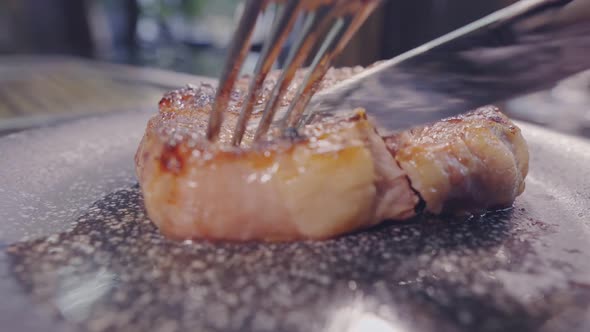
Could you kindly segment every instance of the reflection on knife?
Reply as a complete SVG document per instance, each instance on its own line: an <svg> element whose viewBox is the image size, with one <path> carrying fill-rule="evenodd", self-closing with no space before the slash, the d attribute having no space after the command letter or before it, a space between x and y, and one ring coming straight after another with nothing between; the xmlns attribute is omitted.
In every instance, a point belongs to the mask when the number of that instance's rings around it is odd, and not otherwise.
<svg viewBox="0 0 590 332"><path fill-rule="evenodd" d="M382 132L401 130L414 126L437 121L445 117L455 115L486 104L498 102L527 93L544 89L573 74L590 68L590 0L523 0L426 44L380 64L315 96L312 100L311 109L315 112L347 111L361 106L375 119Z"/></svg>

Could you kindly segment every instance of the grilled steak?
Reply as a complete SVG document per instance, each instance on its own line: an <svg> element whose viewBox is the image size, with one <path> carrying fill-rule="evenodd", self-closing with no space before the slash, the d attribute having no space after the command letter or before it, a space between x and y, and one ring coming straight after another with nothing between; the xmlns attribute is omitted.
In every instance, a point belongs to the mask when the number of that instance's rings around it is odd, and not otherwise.
<svg viewBox="0 0 590 332"><path fill-rule="evenodd" d="M524 189L524 181L528 168L528 150L519 129L494 107L483 108L460 117L443 120L431 126L414 129L387 137L379 136L374 126L361 109L344 116L320 117L289 137L270 137L266 140L249 144L253 133L247 132L244 147L232 147L227 144L237 119L247 80L243 79L238 83L221 132L220 142L212 143L204 138L209 113L216 90L209 86L189 87L166 94L160 102L159 113L150 120L135 157L137 174L142 190L148 215L165 235L178 239L201 238L236 240L257 240L278 241L304 239L325 239L355 230L372 226L384 220L405 220L414 216L422 198L429 213L467 213L509 206ZM322 83L322 89L349 77L362 68L331 69ZM258 101L263 106L276 77L276 73L266 80L265 92ZM287 94L282 104L288 105L293 94ZM303 73L299 73L292 90L301 80ZM254 112L253 121L259 119L260 113Z"/></svg>

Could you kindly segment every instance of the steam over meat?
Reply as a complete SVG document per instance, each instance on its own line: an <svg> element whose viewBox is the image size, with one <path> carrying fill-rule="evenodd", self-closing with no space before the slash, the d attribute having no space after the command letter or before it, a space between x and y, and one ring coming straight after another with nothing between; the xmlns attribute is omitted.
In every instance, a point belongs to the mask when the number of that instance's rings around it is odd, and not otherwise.
<svg viewBox="0 0 590 332"><path fill-rule="evenodd" d="M425 201L427 210L432 213L461 213L508 206L523 191L528 165L527 148L518 128L495 108L484 108L461 117L444 120L432 126L412 130L388 137L379 137L370 119L360 110L346 116L322 118L302 129L296 138L277 138L239 148L227 146L241 103L246 79L239 82L222 129L220 143L210 143L203 137L215 91L210 86L190 87L169 93L160 101L160 112L150 120L136 155L136 169L149 218L168 236L176 239L199 238L242 240L270 240L324 239L375 225L383 220L405 220L414 216L421 198ZM349 77L361 69L332 69L322 84L323 88ZM274 79L272 75L258 105L263 105ZM304 73L300 73L291 89L295 89ZM293 95L289 94L283 102L288 105ZM255 112L252 121L257 121L261 113ZM251 139L251 132L247 132L246 143Z"/></svg>

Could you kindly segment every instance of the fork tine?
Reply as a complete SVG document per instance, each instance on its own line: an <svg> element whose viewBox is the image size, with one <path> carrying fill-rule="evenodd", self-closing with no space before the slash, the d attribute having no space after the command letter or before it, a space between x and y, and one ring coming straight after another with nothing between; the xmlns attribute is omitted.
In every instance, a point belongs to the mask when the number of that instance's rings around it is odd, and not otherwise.
<svg viewBox="0 0 590 332"><path fill-rule="evenodd" d="M298 127L302 124L302 120L308 104L318 87L318 84L323 78L329 69L332 61L342 50L347 44L367 18L380 3L382 0L373 0L361 6L362 1L354 3L347 2L337 11L352 11L356 13L346 21L342 16L335 22L332 29L329 33L328 37L333 34L332 38L327 38L310 67L302 85L299 88L294 98L295 102L291 104L279 124L279 128L280 132L284 132L287 127ZM342 33L334 32L337 30Z"/></svg>
<svg viewBox="0 0 590 332"><path fill-rule="evenodd" d="M266 105L258 127L255 134L254 140L258 140L261 136L267 132L273 120L275 114L282 99L294 77L297 69L301 67L303 63L307 58L318 38L319 34L315 32L318 28L319 24L329 12L328 8L324 7L315 11L309 12L306 17L302 31L290 52L287 59L285 68L282 69L281 75L272 92L271 97Z"/></svg>
<svg viewBox="0 0 590 332"><path fill-rule="evenodd" d="M274 64L287 37L294 24L298 13L301 9L301 0L289 0L282 8L275 25L273 27L270 38L266 41L256 66L253 79L250 82L247 95L241 108L236 127L238 133L233 135L232 142L235 146L241 140L245 128L253 110L255 99L259 96L261 88L268 73Z"/></svg>
<svg viewBox="0 0 590 332"><path fill-rule="evenodd" d="M207 133L207 138L213 141L218 138L219 133L223 119L223 113L226 109L229 103L230 95L247 53L250 47L251 37L260 13L268 4L268 0L248 0L241 18L233 37L226 62L223 69L212 110L209 119Z"/></svg>
<svg viewBox="0 0 590 332"><path fill-rule="evenodd" d="M335 40L338 36L344 26L344 20L341 18L336 20L333 25L312 62L302 83L299 87L294 98L295 102L290 104L283 118L280 122L279 129L282 131L293 122L288 119L293 119L294 116L297 117L300 109L304 109L312 94L315 83L321 80L330 66L321 66L321 64L327 62L330 53L328 52L329 48L333 45Z"/></svg>
<svg viewBox="0 0 590 332"><path fill-rule="evenodd" d="M296 73L310 53L317 40L325 30L329 30L305 77L279 126L280 132L300 121L313 94L328 70L332 60L341 51L368 16L382 0L248 0L244 13L233 39L228 58L221 77L221 81L210 116L207 132L207 138L213 141L219 137L224 112L228 105L232 90L250 45L250 41L259 13L271 3L280 4L280 14L275 17L270 38L265 42L254 72L253 78L249 84L247 94L240 111L232 139L232 144L236 146L240 144L254 108L255 101L259 96L265 80L277 58L299 14L303 11L307 13L303 31L289 54L286 68L282 72L264 108L263 115L255 134L255 141L267 132L283 97Z"/></svg>

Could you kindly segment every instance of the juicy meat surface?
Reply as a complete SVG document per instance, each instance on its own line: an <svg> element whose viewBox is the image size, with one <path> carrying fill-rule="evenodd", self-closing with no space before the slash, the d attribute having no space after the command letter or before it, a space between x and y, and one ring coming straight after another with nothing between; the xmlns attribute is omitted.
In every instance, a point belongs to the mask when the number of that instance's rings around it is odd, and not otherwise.
<svg viewBox="0 0 590 332"><path fill-rule="evenodd" d="M527 146L519 128L495 107L487 106L461 116L445 119L432 125L413 129L385 138L386 144L401 167L407 174L414 188L425 202L427 211L435 214L446 213L471 213L492 208L509 207L518 195L524 191L529 159Z"/></svg>
<svg viewBox="0 0 590 332"><path fill-rule="evenodd" d="M247 80L238 81L221 133L220 143L210 143L204 137L209 113L215 92L211 86L188 87L166 94L160 102L159 113L150 120L135 157L137 173L149 217L166 236L179 239L197 238L276 241L306 239L323 239L375 225L383 220L405 220L414 216L422 198L430 213L462 213L509 206L524 189L524 181L528 168L528 151L519 129L494 107L483 108L462 116L387 137L379 137L370 119L360 110L345 116L321 118L301 129L297 137L273 139L238 148L227 146L239 112ZM362 68L331 69L319 88L324 88L358 73ZM263 105L276 77L276 72L267 81L258 105ZM294 91L304 74L300 72L290 90ZM293 95L289 92L282 102L287 105ZM255 111L252 121L256 121L261 114ZM246 144L251 138L251 132L246 132Z"/></svg>

